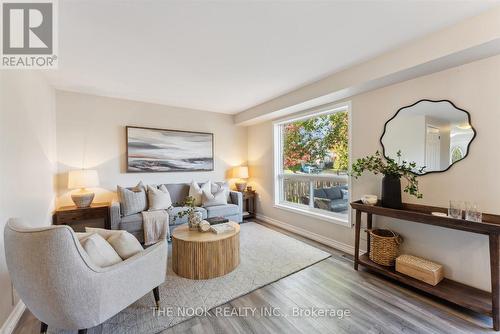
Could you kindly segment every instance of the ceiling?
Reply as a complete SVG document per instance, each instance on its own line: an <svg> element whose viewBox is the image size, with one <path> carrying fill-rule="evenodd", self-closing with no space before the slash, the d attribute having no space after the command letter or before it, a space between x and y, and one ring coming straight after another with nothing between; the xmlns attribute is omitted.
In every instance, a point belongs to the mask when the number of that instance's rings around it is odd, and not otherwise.
<svg viewBox="0 0 500 334"><path fill-rule="evenodd" d="M48 79L58 89L210 111L234 114L400 46L410 41L493 7L498 1L299 1L226 1L66 0L59 2L59 70L47 72Z"/></svg>

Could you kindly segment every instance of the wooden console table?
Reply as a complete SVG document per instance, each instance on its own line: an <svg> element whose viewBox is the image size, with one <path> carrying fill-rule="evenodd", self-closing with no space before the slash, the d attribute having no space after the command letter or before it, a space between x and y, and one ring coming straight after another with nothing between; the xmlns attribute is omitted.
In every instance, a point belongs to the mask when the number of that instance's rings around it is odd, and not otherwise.
<svg viewBox="0 0 500 334"><path fill-rule="evenodd" d="M378 205L372 206L363 204L360 200L351 203L352 208L356 210L355 233L355 254L354 269L357 270L360 265L392 279L421 290L427 293L474 311L491 316L493 320L493 326L496 331L500 331L500 264L499 260L500 240L500 215L483 214L483 222L473 222L461 219L457 219L432 215L431 212L439 212L448 213L446 208L403 203L403 209L395 209L385 208ZM395 271L394 267L387 267L379 265L369 259L368 253L359 256L361 221L361 216L363 212L367 214L367 228L372 229L372 216L376 215L394 218L416 223L431 225L474 233L488 235L489 239L490 263L492 292L483 291L446 278L437 285L432 286ZM370 238L368 234L367 239L367 250L370 251Z"/></svg>

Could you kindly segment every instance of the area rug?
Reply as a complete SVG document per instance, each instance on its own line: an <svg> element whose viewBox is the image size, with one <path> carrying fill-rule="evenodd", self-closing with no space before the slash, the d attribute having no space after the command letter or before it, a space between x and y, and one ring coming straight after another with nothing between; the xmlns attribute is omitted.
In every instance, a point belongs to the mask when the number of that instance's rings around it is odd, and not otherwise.
<svg viewBox="0 0 500 334"><path fill-rule="evenodd" d="M129 333L139 333L150 334L159 332L210 309L228 302L236 298L280 279L329 257L328 253L256 223L252 222L241 224L240 237L240 265L232 272L222 277L208 280L192 280L179 277L172 271L170 246L166 281L160 288L161 303L164 314L155 314L152 309L155 303L151 292L129 307L100 326L93 329L89 329L88 333L118 334Z"/></svg>

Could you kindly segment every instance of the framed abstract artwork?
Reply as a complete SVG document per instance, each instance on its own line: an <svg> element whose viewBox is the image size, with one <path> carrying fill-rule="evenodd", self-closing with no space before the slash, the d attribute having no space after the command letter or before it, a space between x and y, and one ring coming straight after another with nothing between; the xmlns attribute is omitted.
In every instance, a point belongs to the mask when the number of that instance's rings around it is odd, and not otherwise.
<svg viewBox="0 0 500 334"><path fill-rule="evenodd" d="M214 171L214 137L212 133L185 131L128 126L126 127L127 159L127 172L179 172L202 171Z"/></svg>

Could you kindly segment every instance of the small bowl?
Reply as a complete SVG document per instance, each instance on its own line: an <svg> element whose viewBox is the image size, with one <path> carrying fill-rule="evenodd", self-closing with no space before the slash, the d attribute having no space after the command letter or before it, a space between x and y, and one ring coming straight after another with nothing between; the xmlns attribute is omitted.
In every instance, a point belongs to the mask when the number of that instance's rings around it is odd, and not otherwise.
<svg viewBox="0 0 500 334"><path fill-rule="evenodd" d="M362 203L366 205L373 205L377 204L378 198L376 195L365 195L361 197L361 199Z"/></svg>

